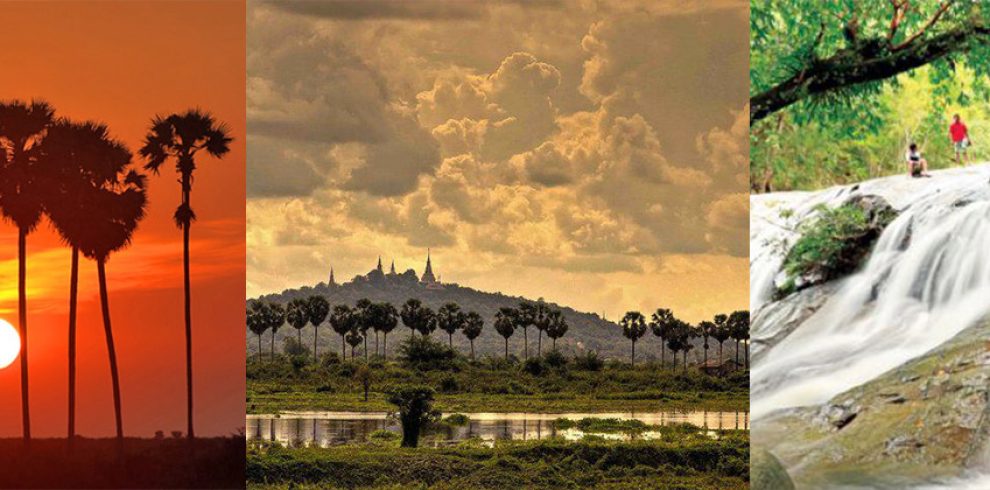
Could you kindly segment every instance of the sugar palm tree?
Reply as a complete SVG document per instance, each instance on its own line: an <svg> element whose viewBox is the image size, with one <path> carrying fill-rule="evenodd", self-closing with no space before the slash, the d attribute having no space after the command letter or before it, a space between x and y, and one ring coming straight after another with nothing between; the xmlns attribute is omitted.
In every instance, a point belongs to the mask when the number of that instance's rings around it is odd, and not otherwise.
<svg viewBox="0 0 990 490"><path fill-rule="evenodd" d="M417 325L422 321L423 315L423 307L420 299L410 298L403 305L400 312L401 319L404 325L410 329L410 338L413 337L417 329Z"/></svg>
<svg viewBox="0 0 990 490"><path fill-rule="evenodd" d="M569 327L569 326L560 309L552 309L547 316L547 326L546 330L547 334L552 340L552 349L556 352L556 340L565 335Z"/></svg>
<svg viewBox="0 0 990 490"><path fill-rule="evenodd" d="M727 322L731 333L731 337L736 341L736 364L739 365L739 349L740 343L748 340L750 336L749 331L750 326L749 311L736 311L731 314ZM746 346L746 363L745 365L748 369L748 342L745 342Z"/></svg>
<svg viewBox="0 0 990 490"><path fill-rule="evenodd" d="M730 338L732 333L728 323L728 316L724 314L718 314L713 317L713 322L715 325L715 329L712 335L719 344L719 364L723 362L723 343Z"/></svg>
<svg viewBox="0 0 990 490"><path fill-rule="evenodd" d="M258 358L261 359L262 353L262 335L270 328L267 320L269 305L262 301L254 301L247 310L246 315L246 320L247 326L251 332L257 335L258 339Z"/></svg>
<svg viewBox="0 0 990 490"><path fill-rule="evenodd" d="M464 320L464 314L460 311L460 307L455 303L446 303L437 311L437 327L442 330L448 333L449 339L449 347L452 348L452 340L453 334L463 326Z"/></svg>
<svg viewBox="0 0 990 490"><path fill-rule="evenodd" d="M360 335L364 345L364 352L365 360L368 360L367 331L372 328L374 321L373 303L368 298L363 298L356 301L355 316L356 328L360 329ZM353 356L353 348L352 353Z"/></svg>
<svg viewBox="0 0 990 490"><path fill-rule="evenodd" d="M508 340L513 334L515 330L520 323L516 317L520 314L518 309L503 307L496 313L494 325L495 331L505 339L505 357L508 361Z"/></svg>
<svg viewBox="0 0 990 490"><path fill-rule="evenodd" d="M631 364L635 366L635 344L645 333L647 328L644 315L636 311L628 311L619 323L623 331L623 335L631 341Z"/></svg>
<svg viewBox="0 0 990 490"><path fill-rule="evenodd" d="M92 234L91 220L96 216L93 209L86 209L92 206L92 193L96 190L114 187L119 176L131 162L131 154L124 145L112 139L104 125L90 122L76 123L62 119L51 125L40 148L39 161L40 177L45 181L46 197L44 206L51 223L61 238L71 249L70 285L68 331L68 439L71 445L75 435L76 363L76 325L79 248L103 239Z"/></svg>
<svg viewBox="0 0 990 490"><path fill-rule="evenodd" d="M484 320L478 312L471 311L465 315L462 332L469 341L470 342L471 358L475 359L474 340L481 334L484 324Z"/></svg>
<svg viewBox="0 0 990 490"><path fill-rule="evenodd" d="M309 320L308 304L307 299L297 298L292 300L287 304L286 311L286 319L287 323L297 330L297 339L300 346L302 345L301 340L301 330L305 327Z"/></svg>
<svg viewBox="0 0 990 490"><path fill-rule="evenodd" d="M528 359L528 327L535 324L537 315L537 309L535 304L527 302L521 302L515 312L514 319L516 322L515 328L522 330L524 335L524 359Z"/></svg>
<svg viewBox="0 0 990 490"><path fill-rule="evenodd" d="M660 338L661 350L661 368L664 364L664 354L666 339L670 337L672 331L677 321L671 310L664 308L658 308L651 316L651 320L649 325L654 335Z"/></svg>
<svg viewBox="0 0 990 490"><path fill-rule="evenodd" d="M26 238L39 224L43 209L42 194L37 177L37 167L40 144L53 121L54 111L47 103L38 101L27 103L16 101L0 102L0 214L5 220L14 224L18 230L18 325L21 341L20 358L22 418L23 439L29 444L31 437L29 392L28 333L26 294Z"/></svg>
<svg viewBox="0 0 990 490"><path fill-rule="evenodd" d="M549 319L550 307L541 299L536 303L533 320L533 324L536 328L538 332L538 357L542 355L542 335L547 330L549 323Z"/></svg>
<svg viewBox="0 0 990 490"><path fill-rule="evenodd" d="M707 321L701 321L697 327L697 331L703 339L704 359L703 366L707 366L708 351L709 347L709 338L713 336L717 327L713 322Z"/></svg>
<svg viewBox="0 0 990 490"><path fill-rule="evenodd" d="M391 303L386 302L378 304L378 327L383 335L383 345L382 352L384 361L387 360L387 335L398 325L398 312L394 306Z"/></svg>
<svg viewBox="0 0 990 490"><path fill-rule="evenodd" d="M269 315L266 322L269 328L272 332L271 337L271 360L274 361L275 351L275 343L277 331L285 324L286 313L285 308L282 304L273 302L268 304L268 311Z"/></svg>
<svg viewBox="0 0 990 490"><path fill-rule="evenodd" d="M87 236L79 242L79 248L84 256L96 261L98 274L101 307L110 366L116 425L116 434L120 444L123 440L123 434L119 377L111 321L106 274L106 264L111 254L128 246L139 221L144 217L147 201L145 189L146 177L123 164L115 178L109 180L102 187L86 192L81 203L83 212L89 215Z"/></svg>
<svg viewBox="0 0 990 490"><path fill-rule="evenodd" d="M181 202L174 214L174 222L183 230L184 309L186 346L187 396L187 429L189 439L194 438L193 410L192 335L189 243L191 223L195 220L196 216L191 205L191 195L193 180L193 173L197 166L197 158L204 152L214 158L221 158L229 153L232 140L226 125L217 121L211 114L194 109L181 114L173 114L165 117L157 116L152 120L151 127L139 154L146 159L145 169L150 170L157 175L165 162L171 159L175 161L175 167L180 176L181 192Z"/></svg>
<svg viewBox="0 0 990 490"><path fill-rule="evenodd" d="M318 331L319 325L325 321L330 311L330 305L328 301L324 296L314 295L308 298L307 305L308 320L314 327L314 347L313 352L315 362L318 358L317 353Z"/></svg>
<svg viewBox="0 0 990 490"><path fill-rule="evenodd" d="M355 318L354 311L347 305L335 305L332 309L329 318L329 322L333 330L341 337L342 355L343 360L347 359L346 350L346 337L348 333L353 327Z"/></svg>

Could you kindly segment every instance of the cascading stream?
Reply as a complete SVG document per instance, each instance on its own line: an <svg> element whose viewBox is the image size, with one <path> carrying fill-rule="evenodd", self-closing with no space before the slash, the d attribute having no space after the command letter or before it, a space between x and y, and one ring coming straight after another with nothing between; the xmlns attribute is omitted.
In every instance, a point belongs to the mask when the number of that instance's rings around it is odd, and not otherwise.
<svg viewBox="0 0 990 490"><path fill-rule="evenodd" d="M755 358L751 375L753 420L757 420L773 410L822 403L846 390L862 384L939 346L990 313L990 166L982 165L936 172L931 180L897 176L811 193L784 193L753 196L751 232L751 309L757 319L760 309L771 305L774 288L786 250L779 243L793 244L798 224L811 217L819 203L835 207L855 195L879 195L901 213L883 232L864 266L846 280L826 302L792 332ZM774 330L777 325L753 323L754 340Z"/></svg>

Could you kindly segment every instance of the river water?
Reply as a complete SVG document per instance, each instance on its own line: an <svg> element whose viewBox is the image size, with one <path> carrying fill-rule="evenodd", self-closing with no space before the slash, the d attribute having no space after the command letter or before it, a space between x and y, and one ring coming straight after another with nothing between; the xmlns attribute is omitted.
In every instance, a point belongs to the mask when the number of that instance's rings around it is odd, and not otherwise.
<svg viewBox="0 0 990 490"><path fill-rule="evenodd" d="M473 438L489 442L497 439L536 440L557 437L576 440L587 434L575 428L560 430L554 428L552 422L560 418L579 420L583 418L611 418L623 420L639 420L648 425L666 425L688 423L717 434L718 430L749 430L749 416L748 412L724 412L693 411L689 412L622 412L600 413L465 413L469 422L460 426L440 425L427 430L423 438L425 445L436 445ZM285 412L279 415L247 415L247 440L275 441L289 446L316 445L323 447L367 440L372 433L382 429L400 433L400 423L386 412ZM632 436L624 434L595 434L607 438L627 439ZM646 439L660 437L659 433L647 431L637 436Z"/></svg>

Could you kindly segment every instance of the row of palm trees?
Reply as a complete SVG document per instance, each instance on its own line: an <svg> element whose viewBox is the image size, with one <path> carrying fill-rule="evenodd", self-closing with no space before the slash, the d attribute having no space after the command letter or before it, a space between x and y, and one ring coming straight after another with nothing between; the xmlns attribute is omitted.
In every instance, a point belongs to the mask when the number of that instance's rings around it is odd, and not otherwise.
<svg viewBox="0 0 990 490"><path fill-rule="evenodd" d="M146 176L134 167L129 149L111 136L106 125L94 122L78 122L56 115L52 106L42 101L25 102L0 100L0 215L18 228L18 321L21 340L22 437L28 444L31 439L29 391L29 337L26 297L26 265L27 237L46 217L63 242L71 249L68 332L68 437L71 442L75 435L76 373L76 322L79 254L96 262L100 293L100 300L110 367L117 439L122 440L123 430L119 376L111 320L106 275L106 264L111 254L128 246L147 206ZM184 236L184 268L188 437L193 438L190 290L189 285L189 227L195 216L189 202L197 154L202 150L218 159L228 152L231 139L226 128L207 113L192 109L186 113L154 118L140 154L145 160L144 169L157 174L165 161L174 160L182 182L182 201L174 217Z"/></svg>
<svg viewBox="0 0 990 490"><path fill-rule="evenodd" d="M623 335L631 341L631 363L635 365L635 343L650 330L661 342L661 366L665 363L665 350L670 350L673 354L673 363L676 370L678 352L683 354L683 366L686 370L688 352L694 348L692 339L703 338L704 365L708 365L708 351L711 346L709 339L717 341L719 350L717 359L722 360L724 342L732 338L736 343L735 362L739 365L740 345L745 347L745 365L748 369L748 347L749 331L749 311L736 311L729 315L721 314L715 315L712 321L703 321L694 325L675 317L670 309L661 308L655 311L648 322L642 313L635 311L628 311L620 321Z"/></svg>
<svg viewBox="0 0 990 490"><path fill-rule="evenodd" d="M346 305L336 305L331 308L326 298L317 294L306 298L293 299L284 306L280 303L258 300L251 303L247 311L247 326L258 338L259 355L262 351L262 335L271 329L271 354L274 359L275 345L275 335L282 326L288 324L297 330L298 342L302 343L301 332L307 325L314 325L313 355L315 361L318 357L317 349L320 325L326 321L341 338L342 358L347 359L347 345L351 346L352 359L357 346L364 343L364 357L368 358L368 339L372 331L375 336L375 354L387 359L387 336L395 329L400 319L404 325L410 329L410 337L417 332L426 337L438 329L447 333L449 345L453 349L453 335L459 331L469 340L471 347L471 357L474 358L474 341L482 332L484 320L476 311L465 312L455 303L444 304L435 312L417 299L408 299L399 311L389 302L376 303L366 299L358 300L354 307Z"/></svg>

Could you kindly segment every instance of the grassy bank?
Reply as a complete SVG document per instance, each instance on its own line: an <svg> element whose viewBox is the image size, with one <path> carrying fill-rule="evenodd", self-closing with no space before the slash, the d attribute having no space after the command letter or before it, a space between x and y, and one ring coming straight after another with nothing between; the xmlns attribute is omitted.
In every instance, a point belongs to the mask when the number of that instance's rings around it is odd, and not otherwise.
<svg viewBox="0 0 990 490"><path fill-rule="evenodd" d="M28 450L21 439L0 439L0 488L237 488L243 486L245 440L239 437L226 438L200 438L191 443L185 439L148 439L128 438L124 440L123 451L118 458L117 439L76 439L70 451L66 439L33 439Z"/></svg>
<svg viewBox="0 0 990 490"><path fill-rule="evenodd" d="M688 433L672 430L668 437L654 441L608 442L592 436L576 442L558 440L530 441L500 441L490 448L471 440L453 447L401 449L393 441L325 448L302 448L292 449L270 445L252 445L247 454L247 479L249 488L423 488L440 489L495 488L640 488L748 489L749 442L747 433L729 431L717 441L695 432Z"/></svg>
<svg viewBox="0 0 990 490"><path fill-rule="evenodd" d="M685 372L653 364L631 365L611 362L593 366L572 361L515 363L489 359L475 362L460 360L432 368L416 368L399 361L340 362L333 356L325 356L321 363L296 361L279 355L275 360L253 358L247 365L247 405L249 413L273 413L302 410L385 411L395 408L386 402L385 390L392 385L414 382L431 386L437 393L435 407L444 412L508 412L523 411L556 412L623 410L682 410L743 411L748 409L748 372L740 372L724 377L710 376L690 368ZM368 400L364 400L365 382L368 389Z"/></svg>

